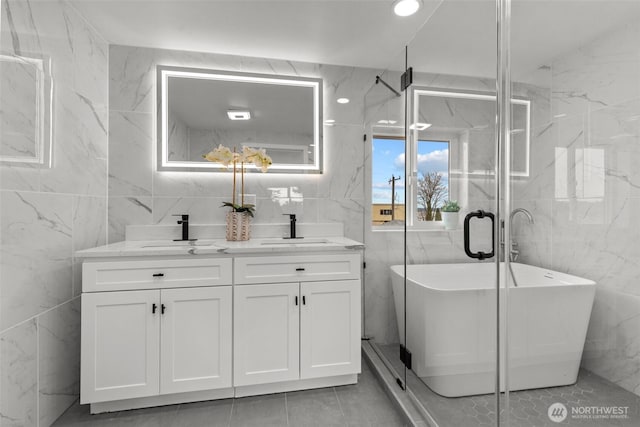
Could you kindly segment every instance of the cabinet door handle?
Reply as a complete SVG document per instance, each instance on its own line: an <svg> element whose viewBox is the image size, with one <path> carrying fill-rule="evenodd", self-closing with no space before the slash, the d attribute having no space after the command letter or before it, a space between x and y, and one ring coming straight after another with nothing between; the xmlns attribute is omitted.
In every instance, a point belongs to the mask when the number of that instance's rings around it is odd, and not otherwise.
<svg viewBox="0 0 640 427"><path fill-rule="evenodd" d="M153 274L153 277L164 277L164 274L162 273L157 273Z"/></svg>
<svg viewBox="0 0 640 427"><path fill-rule="evenodd" d="M161 304L161 314L164 314L165 312L166 306L163 304Z"/></svg>
<svg viewBox="0 0 640 427"><path fill-rule="evenodd" d="M295 305L298 306L298 296L295 296Z"/></svg>
<svg viewBox="0 0 640 427"><path fill-rule="evenodd" d="M305 268L301 267L297 268L296 267L296 271L305 271Z"/></svg>
<svg viewBox="0 0 640 427"><path fill-rule="evenodd" d="M306 305L306 299L304 295L302 297L302 304L305 305Z"/></svg>
<svg viewBox="0 0 640 427"><path fill-rule="evenodd" d="M155 314L157 309L157 304L153 303L152 306L152 314Z"/></svg>

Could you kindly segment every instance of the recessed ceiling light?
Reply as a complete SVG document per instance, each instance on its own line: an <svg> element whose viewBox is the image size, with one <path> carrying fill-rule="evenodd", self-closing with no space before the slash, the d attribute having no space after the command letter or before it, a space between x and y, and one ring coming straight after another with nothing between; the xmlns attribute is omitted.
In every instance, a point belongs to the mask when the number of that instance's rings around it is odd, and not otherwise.
<svg viewBox="0 0 640 427"><path fill-rule="evenodd" d="M389 120L381 119L383 120L378 120L378 122L376 123L381 124L389 124Z"/></svg>
<svg viewBox="0 0 640 427"><path fill-rule="evenodd" d="M388 123L391 124L395 124L398 122L395 120L389 120Z"/></svg>
<svg viewBox="0 0 640 427"><path fill-rule="evenodd" d="M404 17L412 15L417 12L421 8L421 4L420 0L398 0L393 4L394 13L399 16Z"/></svg>
<svg viewBox="0 0 640 427"><path fill-rule="evenodd" d="M327 124L331 124L335 123L335 120L333 119L327 119L329 120L325 120L326 125Z"/></svg>
<svg viewBox="0 0 640 427"><path fill-rule="evenodd" d="M249 120L251 117L250 112L248 111L228 110L227 113L229 119L234 120Z"/></svg>
<svg viewBox="0 0 640 427"><path fill-rule="evenodd" d="M347 98L339 98L338 97L337 102L341 104L346 104L350 102L351 101Z"/></svg>
<svg viewBox="0 0 640 427"><path fill-rule="evenodd" d="M419 131L424 130L432 126L432 124L424 123L417 123L410 125L409 129L413 130L417 130Z"/></svg>

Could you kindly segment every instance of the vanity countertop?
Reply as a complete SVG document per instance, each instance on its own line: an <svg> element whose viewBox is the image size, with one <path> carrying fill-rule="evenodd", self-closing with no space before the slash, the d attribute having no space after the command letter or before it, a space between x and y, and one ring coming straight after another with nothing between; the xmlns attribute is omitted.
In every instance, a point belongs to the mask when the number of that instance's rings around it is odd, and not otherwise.
<svg viewBox="0 0 640 427"><path fill-rule="evenodd" d="M128 240L75 252L76 256L86 258L153 256L235 254L303 252L310 252L344 250L357 250L365 248L362 243L340 236L331 237L314 237L289 240L280 238L257 238L246 241L227 241L223 239L200 239L193 242L177 242L170 240Z"/></svg>

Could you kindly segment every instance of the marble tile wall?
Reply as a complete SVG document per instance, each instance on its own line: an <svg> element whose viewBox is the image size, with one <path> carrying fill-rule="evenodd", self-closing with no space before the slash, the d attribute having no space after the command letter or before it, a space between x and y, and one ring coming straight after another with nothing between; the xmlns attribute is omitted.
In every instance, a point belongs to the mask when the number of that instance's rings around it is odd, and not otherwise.
<svg viewBox="0 0 640 427"><path fill-rule="evenodd" d="M172 214L189 213L193 224L223 223L226 211L219 206L231 196L232 173L228 172L214 173L157 172L155 158L155 68L157 64L225 70L302 76L320 78L324 80L324 119L335 119L335 125L324 127L324 173L315 175L273 174L248 174L245 178L246 193L257 195L256 223L285 223L284 213L297 213L301 222L345 222L345 236L363 241L364 190L363 177L364 148L363 133L363 95L375 81L376 70L226 55L111 45L110 49L109 94L110 133L109 148L109 201L108 218L110 243L124 239L125 226L129 224L153 224L173 222ZM338 97L348 97L352 102L342 105L335 102Z"/></svg>
<svg viewBox="0 0 640 427"><path fill-rule="evenodd" d="M546 123L540 123L535 129L538 145L531 158L532 176L514 186L518 205L530 209L536 218L535 226L516 222L516 237L521 243L523 261L588 278L597 282L596 295L582 361L584 367L635 393L640 394L640 252L637 242L640 238L640 229L637 224L640 213L640 51L640 20L636 19L566 55L552 61L548 70L551 84L548 90L551 103Z"/></svg>
<svg viewBox="0 0 640 427"><path fill-rule="evenodd" d="M40 54L51 58L54 91L53 100L54 130L53 167L0 166L0 426L50 426L79 396L80 291L80 265L73 255L74 251L106 243L107 226L108 84L108 52L106 43L66 1L1 0L0 49L4 53L19 55ZM0 112L20 108L21 98L3 97ZM0 86L9 84L0 74Z"/></svg>
<svg viewBox="0 0 640 427"><path fill-rule="evenodd" d="M365 241L366 245L365 296L366 334L382 344L399 342L395 311L389 273L389 266L404 263L404 236L402 231L383 231L379 228L374 230L370 227L371 213L369 208L365 213ZM452 231L438 230L412 230L407 233L406 244L407 264L473 262L464 252L463 232L460 228ZM478 209L494 211L495 183L493 175L466 175L448 177L452 194L461 204L460 218L469 212ZM368 132L381 120L394 120L403 124L404 106L402 99L395 97L383 86L375 86L365 97L365 126ZM414 73L414 85L424 87L473 91L487 93L495 92L495 83L492 79L422 73ZM514 89L514 95L532 101L531 124L533 128L545 122L544 117L549 113L549 93L542 88L527 84L518 84ZM454 112L452 118L442 117L443 122L460 120L466 123L492 126L492 120L485 108L476 109L471 108ZM472 240L485 248L490 248L490 229L480 224L472 230ZM481 146L478 154L493 153L493 137L488 139L480 135L470 135L471 142ZM366 167L365 182L371 183L371 146L367 145L365 163ZM399 73L388 72L382 76L387 82L399 82ZM365 188L366 200L371 201L371 188L369 184ZM532 139L532 146L537 145L535 132ZM383 133L384 129L374 128Z"/></svg>

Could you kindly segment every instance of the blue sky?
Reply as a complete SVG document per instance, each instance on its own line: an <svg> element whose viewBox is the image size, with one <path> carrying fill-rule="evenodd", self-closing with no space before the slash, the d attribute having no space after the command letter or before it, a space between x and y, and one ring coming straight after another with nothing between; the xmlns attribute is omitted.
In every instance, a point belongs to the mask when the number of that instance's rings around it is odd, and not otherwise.
<svg viewBox="0 0 640 427"><path fill-rule="evenodd" d="M396 182L396 203L403 204L405 183L404 176L404 168L405 160L403 140L374 138L372 157L373 164L372 171L372 203L391 203L391 185L388 180L393 176L402 178ZM448 186L448 142L418 141L418 171L425 173L429 171L436 171L442 174L444 184Z"/></svg>

